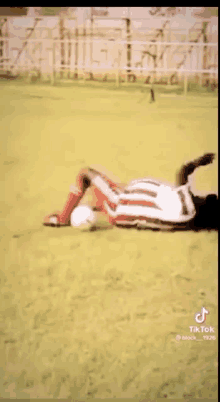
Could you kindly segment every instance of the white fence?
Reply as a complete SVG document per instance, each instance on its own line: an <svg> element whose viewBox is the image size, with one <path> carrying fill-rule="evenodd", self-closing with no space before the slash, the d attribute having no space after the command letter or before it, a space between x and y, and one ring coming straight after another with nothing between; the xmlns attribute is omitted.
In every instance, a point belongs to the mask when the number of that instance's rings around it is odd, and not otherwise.
<svg viewBox="0 0 220 402"><path fill-rule="evenodd" d="M170 76L175 73L179 77L184 77L185 87L189 76L196 75L209 77L218 82L218 43L191 42L139 41L96 39L87 37L78 39L28 39L22 41L20 46L15 48L13 38L0 38L2 43L6 57L0 59L0 68L8 70L14 73L27 72L37 69L43 75L50 76L51 83L55 83L57 72L66 73L75 73L77 77L81 75L84 79L89 72L90 75L95 73L110 74L115 76L117 86L120 82L120 76L123 74L128 82L130 75L142 75L151 74L154 80L162 76Z"/></svg>

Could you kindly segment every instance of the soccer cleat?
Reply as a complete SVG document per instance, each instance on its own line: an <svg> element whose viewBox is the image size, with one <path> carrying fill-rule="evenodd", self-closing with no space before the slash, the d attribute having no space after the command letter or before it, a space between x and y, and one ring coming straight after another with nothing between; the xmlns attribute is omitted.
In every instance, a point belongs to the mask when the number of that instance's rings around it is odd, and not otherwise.
<svg viewBox="0 0 220 402"><path fill-rule="evenodd" d="M44 226L57 227L70 226L70 220L63 222L61 221L60 214L59 212L56 213L48 215L44 218L43 223Z"/></svg>

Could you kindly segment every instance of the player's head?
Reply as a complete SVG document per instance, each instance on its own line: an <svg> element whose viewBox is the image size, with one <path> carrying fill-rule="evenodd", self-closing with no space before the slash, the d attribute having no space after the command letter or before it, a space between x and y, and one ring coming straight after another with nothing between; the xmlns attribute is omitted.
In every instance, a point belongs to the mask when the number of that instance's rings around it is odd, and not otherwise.
<svg viewBox="0 0 220 402"><path fill-rule="evenodd" d="M196 216L194 220L194 229L212 229L217 230L218 228L217 220L218 218L218 198L216 194L209 194L205 197L194 197L194 202L196 209Z"/></svg>
<svg viewBox="0 0 220 402"><path fill-rule="evenodd" d="M216 194L210 194L206 197L206 201L207 219L207 223L211 229L218 229L218 198Z"/></svg>

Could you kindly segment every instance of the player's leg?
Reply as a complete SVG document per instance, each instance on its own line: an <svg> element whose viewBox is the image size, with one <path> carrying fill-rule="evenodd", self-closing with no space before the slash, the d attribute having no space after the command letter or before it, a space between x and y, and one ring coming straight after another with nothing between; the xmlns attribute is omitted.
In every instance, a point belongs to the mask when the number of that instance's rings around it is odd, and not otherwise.
<svg viewBox="0 0 220 402"><path fill-rule="evenodd" d="M113 208L115 208L118 200L118 195L120 191L119 187L105 175L93 169L89 168L85 168L80 171L76 179L76 185L70 187L70 192L68 196L67 200L61 212L46 216L43 223L47 226L70 226L70 217L73 210L81 201L88 187L92 193L96 209L107 213L105 206L105 201Z"/></svg>
<svg viewBox="0 0 220 402"><path fill-rule="evenodd" d="M90 175L89 168L85 168L80 171L76 179L76 185L70 185L70 191L67 198L66 202L61 212L56 213L49 215L44 218L43 224L47 226L69 226L70 222L70 216L73 210L79 203L83 197L87 189L90 185L91 180Z"/></svg>

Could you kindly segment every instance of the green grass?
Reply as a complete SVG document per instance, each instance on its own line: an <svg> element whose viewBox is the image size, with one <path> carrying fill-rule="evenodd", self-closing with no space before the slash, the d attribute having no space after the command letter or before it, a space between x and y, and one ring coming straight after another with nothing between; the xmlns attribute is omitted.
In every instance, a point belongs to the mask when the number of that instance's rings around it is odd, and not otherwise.
<svg viewBox="0 0 220 402"><path fill-rule="evenodd" d="M180 164L207 151L217 152L217 97L213 96L164 97L157 91L155 104L149 104L148 97L139 91L75 85L71 87L1 83L1 172L2 186L0 204L1 218L1 344L0 359L2 369L0 395L5 398L153 398L202 398L209 400L217 396L217 234L212 232L186 233L167 233L118 229L82 232L72 228L53 229L41 226L43 216L63 206L71 184L80 168L93 164L101 165L125 182L137 177L150 176L171 182L175 181L175 173ZM204 305L210 312L206 321L207 326L214 326L216 340L190 341L176 341L176 335L190 335L189 326L195 325L194 315ZM200 169L193 178L192 187L195 192L217 191L217 160L213 165ZM198 340L204 336L196 333Z"/></svg>

